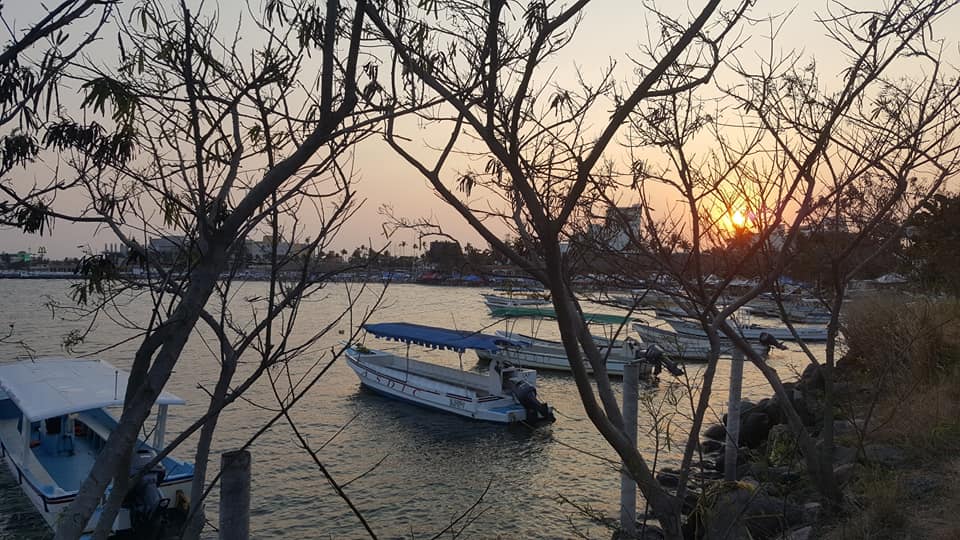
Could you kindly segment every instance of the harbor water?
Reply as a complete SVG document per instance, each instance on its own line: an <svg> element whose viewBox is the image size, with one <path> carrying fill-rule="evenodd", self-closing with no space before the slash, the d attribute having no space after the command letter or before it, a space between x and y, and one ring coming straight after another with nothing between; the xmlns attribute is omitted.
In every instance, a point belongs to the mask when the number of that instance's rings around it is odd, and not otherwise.
<svg viewBox="0 0 960 540"><path fill-rule="evenodd" d="M615 519L619 514L619 474L615 455L584 414L572 377L561 373L540 373L539 396L557 409L557 423L532 429L475 422L385 398L361 388L357 378L344 361L338 359L294 408L291 415L323 463L381 538L429 538L445 530L444 538L458 532L462 538L610 538L610 529L583 514L582 509ZM68 311L48 308L50 303L70 304L68 280L0 280L0 331L7 336L0 344L0 362L26 357L94 355L126 369L139 342L133 323L147 322L152 305L148 296L124 297L120 308L127 318L99 316L95 321ZM366 534L346 504L337 496L283 419L252 443L253 464L251 529L253 538L364 538ZM290 344L300 345L332 322L332 330L283 367L270 370L281 397L313 376L377 301L383 285L332 284L301 304ZM493 332L506 324L490 317L479 294L488 289L390 284L379 307L370 315L370 322L405 322ZM168 441L203 413L219 371L211 332L202 331L190 341L167 388L188 401L187 406L171 408ZM638 430L641 450L660 467L678 463L680 447L666 444L662 427L669 420L674 437L682 433L690 402L665 372L660 386L643 391ZM265 378L221 416L210 462L215 473L219 453L245 444L279 409L275 390ZM5 468L0 478L0 538L47 538L49 533ZM268 291L265 283L247 282L234 292L231 306L235 323L246 325ZM410 355L465 369L481 369L474 353L431 352L413 345ZM805 362L798 346L771 352L769 363L786 379L794 378ZM728 360L721 360L707 422L717 421L726 407ZM771 393L757 369L746 365L743 397L759 399ZM519 322L515 331L557 337L553 322ZM85 340L69 353L62 346L65 335L90 329ZM366 337L366 347L404 350L406 346ZM174 453L191 462L196 441L192 438ZM246 356L235 380L239 381L253 370L256 357ZM215 489L207 505L207 520L217 524ZM686 365L691 382L698 380L699 364ZM356 299L352 313L335 322L352 299ZM216 539L216 532L208 527L204 536Z"/></svg>

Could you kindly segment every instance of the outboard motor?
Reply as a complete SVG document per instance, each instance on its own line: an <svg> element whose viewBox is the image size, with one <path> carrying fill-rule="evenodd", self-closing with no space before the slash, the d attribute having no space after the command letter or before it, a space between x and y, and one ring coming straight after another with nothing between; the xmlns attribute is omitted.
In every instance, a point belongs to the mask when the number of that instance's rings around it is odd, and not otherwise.
<svg viewBox="0 0 960 540"><path fill-rule="evenodd" d="M661 348L655 344L651 344L643 354L644 359L654 365L654 375L658 375L664 366L673 376L679 376L684 373L684 369L676 363L668 359Z"/></svg>
<svg viewBox="0 0 960 540"><path fill-rule="evenodd" d="M520 404L525 408L528 421L545 420L551 422L556 421L550 406L538 400L536 388L522 379L515 378L511 379L512 387L512 392Z"/></svg>
<svg viewBox="0 0 960 540"><path fill-rule="evenodd" d="M769 352L770 348L775 347L781 350L786 350L787 347L770 334L766 332L762 332L759 336L759 343L765 346L766 350L765 352Z"/></svg>
<svg viewBox="0 0 960 540"><path fill-rule="evenodd" d="M160 523L164 514L163 510L169 505L169 499L164 499L159 487L165 475L165 468L159 463L150 469L144 472L130 490L122 506L129 509L131 525L135 534L139 537L149 538L149 534L161 530ZM156 453L152 449L141 448L136 450L131 461L130 472L131 476L140 473L146 465L156 457Z"/></svg>

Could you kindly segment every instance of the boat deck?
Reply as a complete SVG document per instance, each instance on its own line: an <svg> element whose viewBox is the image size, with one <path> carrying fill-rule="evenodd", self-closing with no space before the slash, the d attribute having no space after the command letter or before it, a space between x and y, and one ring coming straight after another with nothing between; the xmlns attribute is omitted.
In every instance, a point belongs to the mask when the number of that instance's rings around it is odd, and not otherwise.
<svg viewBox="0 0 960 540"><path fill-rule="evenodd" d="M18 419L2 419L0 422L0 439L2 439L7 452L16 458L16 462L20 464L20 468L25 470L41 485L55 486L57 484L39 461L33 451L28 453L26 465L24 467L22 456L23 450L22 437L17 428Z"/></svg>

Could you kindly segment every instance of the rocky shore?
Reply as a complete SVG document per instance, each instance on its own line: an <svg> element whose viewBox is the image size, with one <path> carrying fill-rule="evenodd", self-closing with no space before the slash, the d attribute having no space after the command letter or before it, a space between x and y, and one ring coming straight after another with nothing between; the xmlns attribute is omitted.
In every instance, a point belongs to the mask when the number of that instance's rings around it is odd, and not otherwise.
<svg viewBox="0 0 960 540"><path fill-rule="evenodd" d="M724 481L724 456L727 439L725 414L721 423L707 426L703 431L700 448L702 459L692 472L684 504L686 518L685 538L713 540L765 540L774 539L805 540L819 537L836 516L824 511L821 497L812 484L794 436L787 425L778 398L774 396L755 403L748 401L741 402L741 422L738 445L737 482ZM842 419L834 422L835 449L833 467L837 481L847 502L859 498L852 486L858 477L869 471L902 467L908 460L908 454L898 446L864 441L864 427L855 420ZM824 386L818 367L810 364L798 380L784 385L808 432L818 441L823 426ZM841 364L837 367L836 395L853 398L872 390L847 381L846 371L854 371ZM681 471L664 467L657 475L658 482L669 490L675 490ZM932 489L929 481L921 478L915 481L913 496ZM657 538L659 532L651 529L644 538Z"/></svg>

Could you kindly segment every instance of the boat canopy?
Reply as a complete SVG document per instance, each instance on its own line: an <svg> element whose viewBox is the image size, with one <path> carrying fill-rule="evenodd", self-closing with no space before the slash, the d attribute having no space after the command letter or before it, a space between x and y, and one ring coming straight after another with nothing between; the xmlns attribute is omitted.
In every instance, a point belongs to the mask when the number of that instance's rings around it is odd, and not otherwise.
<svg viewBox="0 0 960 540"><path fill-rule="evenodd" d="M495 317L506 318L516 318L527 317L556 319L556 313L554 309L549 307L529 306L509 306L499 307L490 307L491 315ZM618 315L593 313L589 313L583 312L584 319L587 323L613 325L629 325L630 318Z"/></svg>
<svg viewBox="0 0 960 540"><path fill-rule="evenodd" d="M365 324L364 329L378 338L415 344L442 350L451 350L462 353L469 349L492 351L512 346L519 347L524 345L499 336L484 334L476 332L440 328L401 322L391 323Z"/></svg>
<svg viewBox="0 0 960 540"><path fill-rule="evenodd" d="M81 411L123 404L129 374L102 360L58 358L48 358L0 364L0 388L30 421L35 421ZM162 392L155 402L160 405L184 405L184 400L168 392Z"/></svg>

